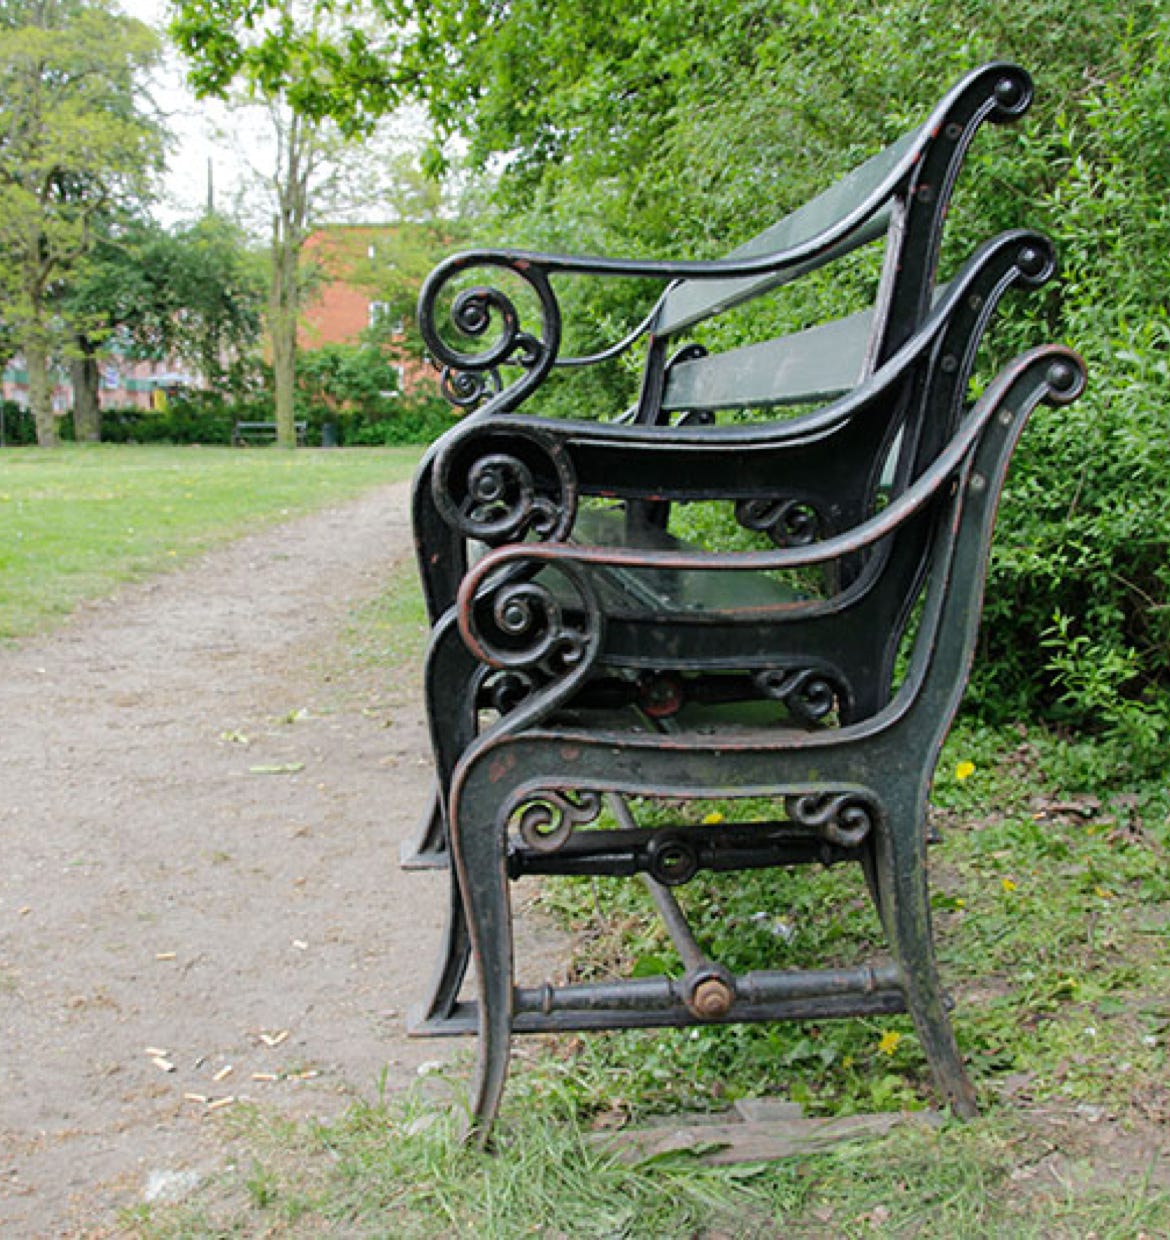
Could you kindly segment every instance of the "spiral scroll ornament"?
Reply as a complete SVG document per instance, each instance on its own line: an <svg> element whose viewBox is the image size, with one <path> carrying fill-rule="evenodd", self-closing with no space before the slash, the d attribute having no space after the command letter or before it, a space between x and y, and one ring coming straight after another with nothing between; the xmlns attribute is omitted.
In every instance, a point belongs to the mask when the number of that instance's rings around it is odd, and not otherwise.
<svg viewBox="0 0 1170 1240"><path fill-rule="evenodd" d="M846 847L855 847L863 842L881 816L880 806L872 796L861 792L841 793L810 793L791 796L785 799L785 807L789 818L798 825L815 830L821 837L831 843Z"/></svg>
<svg viewBox="0 0 1170 1240"><path fill-rule="evenodd" d="M557 790L542 790L527 799L516 811L514 821L521 840L534 851L544 853L556 852L567 842L577 828L591 823L599 817L602 807L602 796L594 791L572 792Z"/></svg>
<svg viewBox="0 0 1170 1240"><path fill-rule="evenodd" d="M767 670L754 674L754 683L763 697L782 702L794 719L805 726L813 726L825 722L834 711L838 711L850 701L849 688L840 677L821 668L784 668Z"/></svg>
<svg viewBox="0 0 1170 1240"><path fill-rule="evenodd" d="M810 545L822 536L824 522L815 507L807 501L792 499L772 500L754 499L739 502L736 506L736 520L746 529L766 534L778 547L797 547Z"/></svg>
<svg viewBox="0 0 1170 1240"><path fill-rule="evenodd" d="M511 409L542 379L555 360L560 342L560 311L546 275L535 263L502 253L487 255L458 255L437 267L424 285L419 304L419 328L432 361L441 372L443 396L459 407L469 409L489 400L500 410ZM525 303L534 299L539 309L539 328L525 326L516 296L495 285L477 284L451 294L452 283L465 277L467 271L485 267L497 269L513 284L526 287ZM500 374L500 367L517 367L523 372L519 381L504 387Z"/></svg>
<svg viewBox="0 0 1170 1240"><path fill-rule="evenodd" d="M481 704L495 711L501 715L506 715L530 698L537 686L537 678L530 673L514 669L505 669L493 673L485 679L480 692Z"/></svg>
<svg viewBox="0 0 1170 1240"><path fill-rule="evenodd" d="M522 561L487 581L477 591L470 609L465 637L476 656L492 668L526 673L536 682L563 681L585 670L601 644L603 621L600 606L588 581L576 566L562 563L551 566L537 579L534 566Z"/></svg>
<svg viewBox="0 0 1170 1240"><path fill-rule="evenodd" d="M440 374L440 390L443 397L448 403L459 409L470 410L499 394L503 387L499 369L494 369L481 373L455 370L447 366Z"/></svg>
<svg viewBox="0 0 1170 1240"><path fill-rule="evenodd" d="M467 432L439 455L434 476L433 493L436 505L450 525L464 536L494 546L534 536L541 541L561 538L571 529L576 511L576 485L571 463L555 442L547 443L534 434L500 433L489 423L468 425Z"/></svg>

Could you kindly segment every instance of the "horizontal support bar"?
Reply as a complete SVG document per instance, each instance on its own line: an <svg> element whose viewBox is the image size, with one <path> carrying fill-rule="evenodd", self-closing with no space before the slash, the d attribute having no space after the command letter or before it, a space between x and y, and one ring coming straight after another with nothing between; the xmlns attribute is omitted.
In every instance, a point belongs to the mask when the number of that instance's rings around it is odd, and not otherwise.
<svg viewBox="0 0 1170 1240"><path fill-rule="evenodd" d="M654 978L561 987L516 988L513 1027L516 1034L628 1028L670 1027L839 1018L900 1013L907 1011L896 965L848 969L798 972L761 971L735 977L736 999L726 1016L699 1020L686 1005L681 980ZM478 1028L478 1003L457 1003L449 1016L407 1023L411 1036L474 1036Z"/></svg>
<svg viewBox="0 0 1170 1240"><path fill-rule="evenodd" d="M699 870L722 872L812 864L827 866L860 859L862 849L832 844L813 831L784 820L749 824L687 825L640 829L578 830L556 851L543 852L517 846L510 850L507 861L510 878L534 874L628 877L644 872L654 873L650 845L670 835L688 841L694 850Z"/></svg>

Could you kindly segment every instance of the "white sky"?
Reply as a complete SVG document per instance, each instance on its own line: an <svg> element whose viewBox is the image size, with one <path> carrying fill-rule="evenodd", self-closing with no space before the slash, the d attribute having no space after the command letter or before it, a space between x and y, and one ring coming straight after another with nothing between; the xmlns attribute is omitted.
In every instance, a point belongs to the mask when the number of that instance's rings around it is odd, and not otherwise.
<svg viewBox="0 0 1170 1240"><path fill-rule="evenodd" d="M233 132L229 110L215 101L197 101L185 86L183 60L167 43L163 61L149 84L149 93L176 141L168 156L163 200L154 213L166 223L194 218L200 214L207 201L209 159L212 164L216 202L226 208L241 187L246 169L227 134ZM167 19L166 0L119 0L122 10L162 32Z"/></svg>

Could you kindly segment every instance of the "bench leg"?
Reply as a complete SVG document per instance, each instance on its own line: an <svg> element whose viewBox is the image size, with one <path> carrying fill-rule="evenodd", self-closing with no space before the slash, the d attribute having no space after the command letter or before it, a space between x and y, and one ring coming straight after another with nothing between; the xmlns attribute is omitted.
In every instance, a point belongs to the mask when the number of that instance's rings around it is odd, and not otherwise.
<svg viewBox="0 0 1170 1240"><path fill-rule="evenodd" d="M420 1036L438 1030L437 1026L452 1014L471 958L471 944L462 893L457 876L452 869L448 882L449 905L437 963L426 998L411 1011L409 1032Z"/></svg>
<svg viewBox="0 0 1170 1240"><path fill-rule="evenodd" d="M937 1086L956 1117L966 1119L978 1115L975 1092L963 1065L938 974L931 929L923 806L910 796L887 800L889 817L879 828L880 835L875 858L875 879L880 894L879 906L894 953L902 972L907 1004Z"/></svg>
<svg viewBox="0 0 1170 1240"><path fill-rule="evenodd" d="M475 804L474 774L464 794L453 803L450 827L451 849L462 893L476 973L478 997L478 1060L471 1104L471 1126L466 1138L486 1147L499 1107L508 1072L514 1001L513 933L502 829L494 822L494 798L480 793L482 802Z"/></svg>
<svg viewBox="0 0 1170 1240"><path fill-rule="evenodd" d="M444 869L449 862L445 824L442 811L437 780L431 790L429 801L423 812L413 835L401 845L399 856L400 867L405 870Z"/></svg>

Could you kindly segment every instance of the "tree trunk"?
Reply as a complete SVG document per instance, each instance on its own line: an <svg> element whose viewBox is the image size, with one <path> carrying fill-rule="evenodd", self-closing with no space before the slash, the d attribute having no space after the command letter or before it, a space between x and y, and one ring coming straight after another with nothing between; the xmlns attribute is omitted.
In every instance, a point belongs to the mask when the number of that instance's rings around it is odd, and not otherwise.
<svg viewBox="0 0 1170 1240"><path fill-rule="evenodd" d="M30 407L34 417L38 446L46 448L58 447L60 443L57 419L52 406L52 386L50 381L48 348L43 340L32 338L30 333L30 338L25 343L24 352L28 375Z"/></svg>
<svg viewBox="0 0 1170 1240"><path fill-rule="evenodd" d="M295 418L295 385L298 308L297 249L288 238L277 235L273 243L273 271L270 304L270 329L273 364L275 415L278 446L290 448L296 447Z"/></svg>
<svg viewBox="0 0 1170 1240"><path fill-rule="evenodd" d="M85 442L95 443L101 440L101 413L99 401L99 366L92 344L84 335L77 335L76 342L81 354L71 361L71 372L73 391L73 416L76 440L80 443Z"/></svg>

